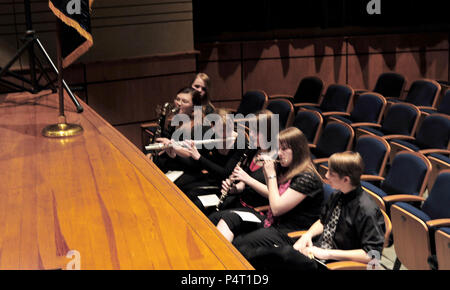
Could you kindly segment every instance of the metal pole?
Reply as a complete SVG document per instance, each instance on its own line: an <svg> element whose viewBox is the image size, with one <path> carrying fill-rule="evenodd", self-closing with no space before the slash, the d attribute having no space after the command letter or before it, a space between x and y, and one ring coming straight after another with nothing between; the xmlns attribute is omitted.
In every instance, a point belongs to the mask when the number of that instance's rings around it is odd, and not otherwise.
<svg viewBox="0 0 450 290"><path fill-rule="evenodd" d="M66 82L65 82L63 78L62 82L64 87L71 98L73 102L77 108L77 112L79 113L83 112L84 109L73 94ZM51 66L56 74L60 74L58 69L53 62L38 38L36 38L36 42L41 51L46 58L48 62ZM60 37L58 32L58 37ZM59 44L60 42L62 40L59 40ZM60 27L61 23L59 23Z"/></svg>
<svg viewBox="0 0 450 290"><path fill-rule="evenodd" d="M29 63L30 75L32 90L35 94L39 89L36 79L36 77L35 58L34 47L33 45L29 45L28 48L28 55ZM24 8L26 24L26 38L30 40L33 40L35 36L34 35L35 32L33 31L32 26L31 7L30 0L25 0L24 3Z"/></svg>
<svg viewBox="0 0 450 290"><path fill-rule="evenodd" d="M56 35L57 44L56 49L57 47L57 54L58 76L58 82L59 104L59 114L60 116L64 116L64 96L63 79L63 75L62 54L62 49L60 33L61 33L61 24L60 20L56 20L57 26L57 37Z"/></svg>

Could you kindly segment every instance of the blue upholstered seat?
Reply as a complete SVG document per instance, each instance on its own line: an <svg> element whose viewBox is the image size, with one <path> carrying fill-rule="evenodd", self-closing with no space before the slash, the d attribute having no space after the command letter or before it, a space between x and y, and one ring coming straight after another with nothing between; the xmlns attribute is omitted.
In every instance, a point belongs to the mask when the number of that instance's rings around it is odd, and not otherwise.
<svg viewBox="0 0 450 290"><path fill-rule="evenodd" d="M375 86L373 91L382 95L387 98L393 98L398 99L401 95L406 82L406 80L404 76L398 73L392 72L388 72L386 73L382 73L378 78Z"/></svg>
<svg viewBox="0 0 450 290"><path fill-rule="evenodd" d="M323 81L318 77L314 76L310 76L302 79L300 82L296 92L293 97L294 101L294 104L303 103L318 103L324 86Z"/></svg>
<svg viewBox="0 0 450 290"><path fill-rule="evenodd" d="M374 93L366 93L361 95L360 95L352 111L349 116L331 115L331 117L349 124L356 123L364 122L373 123L380 123L382 115L386 106L386 100L382 95Z"/></svg>
<svg viewBox="0 0 450 290"><path fill-rule="evenodd" d="M436 258L436 269L441 270L450 270L450 247L448 246L450 243L450 225L444 227L442 227L437 230L435 236Z"/></svg>
<svg viewBox="0 0 450 290"><path fill-rule="evenodd" d="M249 91L245 93L242 97L241 101L237 110L236 113L239 114L239 113L245 116L246 116L251 113L255 113L263 109L265 106L268 100L268 98L267 94L263 91L258 90L256 91Z"/></svg>
<svg viewBox="0 0 450 290"><path fill-rule="evenodd" d="M376 181L380 179L372 177L382 177L384 173L385 169L386 162L390 152L390 147L387 141L377 136L365 135L358 138L354 151L360 153L363 160L364 164L363 180L371 180ZM328 170L328 164L324 162L325 163L320 164L321 168L321 172Z"/></svg>
<svg viewBox="0 0 450 290"><path fill-rule="evenodd" d="M407 95L404 101L418 106L435 107L437 97L440 92L441 86L434 80L423 79L421 80L417 80L412 83ZM392 99L391 102L400 102L401 100L396 99Z"/></svg>
<svg viewBox="0 0 450 290"><path fill-rule="evenodd" d="M416 129L417 124L420 113L419 109L415 106L410 104L404 103L396 103L391 106L388 111L384 119L381 124L381 127L370 126L362 126L358 129L361 133L366 134L374 134L378 136L397 135L403 135L410 136L414 134Z"/></svg>
<svg viewBox="0 0 450 290"><path fill-rule="evenodd" d="M309 144L316 144L321 133L323 124L323 119L319 112L307 110L302 110L297 113L294 120L293 125L299 129L304 133L308 140Z"/></svg>
<svg viewBox="0 0 450 290"><path fill-rule="evenodd" d="M340 122L329 122L325 127L317 143L316 147L311 148L311 152L313 155L313 159L320 158L327 158L333 154L339 152L343 152L351 149L351 145L353 141L354 136L354 132L352 128L347 124Z"/></svg>
<svg viewBox="0 0 450 290"><path fill-rule="evenodd" d="M403 197L398 198L391 208L391 213L394 231L395 246L398 259L402 263L409 269L429 269L428 261L429 256L435 254L434 241L434 235L435 227L442 226L449 226L449 220L445 221L444 219L450 219L450 170L444 170L438 176L435 183L423 205L419 208L407 203L408 199ZM441 219L441 223L436 221Z"/></svg>
<svg viewBox="0 0 450 290"><path fill-rule="evenodd" d="M450 116L445 115L441 114L433 114L424 118L420 127L416 134L416 136L413 140L392 139L391 142L392 145L401 145L398 147L403 147L403 149L409 149L413 151L417 151L427 149L439 149L446 150L448 147L450 135Z"/></svg>
<svg viewBox="0 0 450 290"><path fill-rule="evenodd" d="M436 109L428 108L421 108L421 111L426 113L427 114L431 114L438 113L450 115L450 90L447 90Z"/></svg>
<svg viewBox="0 0 450 290"><path fill-rule="evenodd" d="M294 109L292 104L290 101L283 99L273 99L275 100L270 100L268 104L266 109L279 116L279 119L280 131L290 126L293 120Z"/></svg>
<svg viewBox="0 0 450 290"><path fill-rule="evenodd" d="M375 136L366 135L359 138L358 139L355 147L355 151L359 153L362 157L365 165L364 174L366 175L383 176L386 161L390 151L390 147L388 143L383 139Z"/></svg>
<svg viewBox="0 0 450 290"><path fill-rule="evenodd" d="M368 182L364 181L361 182L362 186L374 193L376 198L382 207L386 208L385 212L389 214L389 205L385 199L388 196L393 195L404 194L409 195L422 196L426 186L431 169L430 161L421 154L416 152L402 151L396 155L388 172L385 178L379 187Z"/></svg>
<svg viewBox="0 0 450 290"><path fill-rule="evenodd" d="M319 106L312 106L308 105L303 107L308 109L315 110L321 113L330 112L348 112L351 104L354 93L353 89L349 85L331 84L327 89L322 101Z"/></svg>

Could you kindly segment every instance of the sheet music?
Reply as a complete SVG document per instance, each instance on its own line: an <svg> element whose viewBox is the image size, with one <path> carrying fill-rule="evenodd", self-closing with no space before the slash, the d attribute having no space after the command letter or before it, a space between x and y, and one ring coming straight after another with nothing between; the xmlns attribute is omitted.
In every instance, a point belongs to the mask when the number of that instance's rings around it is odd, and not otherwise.
<svg viewBox="0 0 450 290"><path fill-rule="evenodd" d="M243 221L253 222L257 223L261 223L261 220L254 214L249 212L237 211L232 211L235 213L239 215Z"/></svg>
<svg viewBox="0 0 450 290"><path fill-rule="evenodd" d="M173 182L174 182L185 172L181 171L168 171L165 175Z"/></svg>
<svg viewBox="0 0 450 290"><path fill-rule="evenodd" d="M217 206L219 203L219 199L216 194L212 194L208 195L204 195L198 196L198 197L200 201L206 209L208 207Z"/></svg>

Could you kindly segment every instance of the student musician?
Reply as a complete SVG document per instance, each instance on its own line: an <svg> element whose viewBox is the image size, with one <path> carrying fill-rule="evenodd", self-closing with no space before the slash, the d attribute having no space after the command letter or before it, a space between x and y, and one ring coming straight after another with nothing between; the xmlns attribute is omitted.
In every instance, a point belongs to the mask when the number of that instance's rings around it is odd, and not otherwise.
<svg viewBox="0 0 450 290"><path fill-rule="evenodd" d="M267 153L268 149L264 150L260 148L262 143L264 148L269 148L264 142L270 144L272 111L264 110L258 113L254 118L247 119L248 122L254 122L257 126L249 131L249 143L247 148L236 165L231 175L220 183L215 182L207 185L213 186L202 186L196 187L187 194L195 204L207 215L211 214L219 210L223 210L227 208L248 207L252 208L265 205L269 202L266 197L259 194L251 187L246 185L252 181L265 183L264 175L262 171L262 162L257 161L261 154ZM216 194L220 199L219 205L206 208L197 197ZM258 127L265 126L265 130L258 130ZM232 181L233 175L237 176ZM246 123L237 125L239 126L244 125Z"/></svg>
<svg viewBox="0 0 450 290"><path fill-rule="evenodd" d="M247 158L241 164L236 166L230 176L221 183L221 192L215 192L221 199L221 204L215 209L220 211L211 211L210 219L215 225L220 219L222 214L226 214L226 209L231 208L252 208L268 205L267 196L261 194L254 189L258 183L265 185L265 180L262 165L261 156L269 154L270 148L266 145L271 143L272 121L273 113L267 110L262 110L256 114L255 119L257 126L249 130L250 147L255 149L247 151ZM260 127L266 126L264 130Z"/></svg>
<svg viewBox="0 0 450 290"><path fill-rule="evenodd" d="M183 192L188 194L193 188L204 185L215 185L219 183L224 179L229 176L240 159L244 152L245 148L239 148L238 144L240 139L246 141L245 136L239 136L238 132L234 131L233 123L229 124L232 119L226 117L228 111L224 109L218 109L216 113L220 118L220 124L213 124L212 129L214 133L211 140L223 140L223 143L212 146L208 149L204 145L199 151L194 141L186 141L187 148L176 146L170 148L168 155L172 158L183 157L176 159L181 163L183 163L185 170L183 174L174 182ZM205 170L207 173L203 173Z"/></svg>
<svg viewBox="0 0 450 290"><path fill-rule="evenodd" d="M321 179L311 160L307 139L299 129L292 127L279 132L278 164L275 164L274 160L265 160L263 164L263 171L266 184L256 182L251 186L260 194L267 197L270 207L267 213L263 216L251 208L244 211L252 213L258 218L260 222L246 221L237 213L231 210L222 215L217 225L218 230L245 255L247 250L258 246L293 245L286 233L291 231L308 228L316 221L320 214L320 210L323 199L323 188Z"/></svg>
<svg viewBox="0 0 450 290"><path fill-rule="evenodd" d="M215 112L215 108L212 104L210 98L209 93L211 85L211 81L209 76L207 74L203 73L197 73L193 81L191 83L192 88L198 91L199 91L201 98L201 104L203 107L203 114L206 115L210 114Z"/></svg>
<svg viewBox="0 0 450 290"><path fill-rule="evenodd" d="M174 100L174 107L177 108L178 114L189 116L189 122L184 123L179 126L172 126L170 121L174 116L167 116L167 120L161 129L161 136L155 140L157 143L161 143L167 145L171 143L171 138L173 133L177 130L183 130L187 132L192 132L194 129L194 106L201 106L201 95L198 91L193 89L190 87L185 87L178 91ZM158 157L153 159L154 163L164 172L167 172L169 169L176 168L177 164L171 161L172 158L170 158L165 154L167 150L171 154L170 149L159 152ZM188 133L185 135L194 135Z"/></svg>
<svg viewBox="0 0 450 290"><path fill-rule="evenodd" d="M374 201L360 186L360 177L363 171L363 162L359 153L352 152L334 153L329 159L329 169L326 175L329 184L338 191L333 194L323 208L321 216L293 246L276 248L264 247L253 250L246 256L256 269L283 269L302 270L323 268L315 259L325 262L344 260L348 260L366 263L371 261L370 251L378 252L380 256L383 248L385 225L381 211Z"/></svg>

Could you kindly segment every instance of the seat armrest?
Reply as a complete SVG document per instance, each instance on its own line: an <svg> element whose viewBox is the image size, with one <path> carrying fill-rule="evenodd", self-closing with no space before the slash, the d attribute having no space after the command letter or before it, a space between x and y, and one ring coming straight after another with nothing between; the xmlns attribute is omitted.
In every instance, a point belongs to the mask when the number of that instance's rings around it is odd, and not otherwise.
<svg viewBox="0 0 450 290"><path fill-rule="evenodd" d="M350 116L350 113L337 111L331 111L327 112L322 112L322 115L326 117L329 116L335 115L346 116Z"/></svg>
<svg viewBox="0 0 450 290"><path fill-rule="evenodd" d="M314 159L313 162L314 164L318 164L327 162L329 158L317 158L319 159Z"/></svg>
<svg viewBox="0 0 450 290"><path fill-rule="evenodd" d="M419 201L421 202L425 200L425 198L419 196L404 194L400 194L396 195L392 195L383 197L383 199L384 201L389 203L400 202L415 202Z"/></svg>
<svg viewBox="0 0 450 290"><path fill-rule="evenodd" d="M303 230L299 231L296 231L288 233L288 236L291 238L299 238L307 232L307 230Z"/></svg>
<svg viewBox="0 0 450 290"><path fill-rule="evenodd" d="M412 140L410 141L415 140L415 138L411 136L403 135L386 135L381 137L388 141L389 140L395 139L399 139ZM412 138L407 138L410 137Z"/></svg>
<svg viewBox="0 0 450 290"><path fill-rule="evenodd" d="M450 150L444 149L423 149L425 150L420 150L419 152L425 155L426 154L431 154L435 153L448 155L450 154Z"/></svg>
<svg viewBox="0 0 450 290"><path fill-rule="evenodd" d="M423 109L436 111L438 110L434 107L428 106L420 106L417 108ZM422 111L421 113L423 113Z"/></svg>
<svg viewBox="0 0 450 290"><path fill-rule="evenodd" d="M427 106L418 106L416 107L420 110L427 109L435 110L436 112L436 108Z"/></svg>
<svg viewBox="0 0 450 290"><path fill-rule="evenodd" d="M288 94L272 94L274 95L270 95L269 98L286 98L293 99L293 96Z"/></svg>
<svg viewBox="0 0 450 290"><path fill-rule="evenodd" d="M337 261L339 262L335 262L327 263L326 265L329 270L367 270L367 264L353 261Z"/></svg>
<svg viewBox="0 0 450 290"><path fill-rule="evenodd" d="M319 107L319 104L317 103L296 103L292 105L296 108L304 106L308 106ZM306 107L305 110L307 109Z"/></svg>
<svg viewBox="0 0 450 290"><path fill-rule="evenodd" d="M359 127L363 126L372 127L380 128L382 127L381 124L376 123L364 122L360 122L358 123L352 123L351 126L355 128L355 127Z"/></svg>
<svg viewBox="0 0 450 290"><path fill-rule="evenodd" d="M332 116L330 116L328 120L330 123L330 121L343 122L343 121L336 118Z"/></svg>
<svg viewBox="0 0 450 290"><path fill-rule="evenodd" d="M407 140L414 141L415 139L416 138L411 136L405 135L388 135L384 137L388 137L390 139L396 139Z"/></svg>
<svg viewBox="0 0 450 290"><path fill-rule="evenodd" d="M433 163L433 162L438 164L440 166L446 167L450 167L450 164L443 160L441 160L432 156L427 156L429 160Z"/></svg>
<svg viewBox="0 0 450 290"><path fill-rule="evenodd" d="M445 218L447 219L439 219L427 221L426 224L430 227L446 227L450 226L450 218Z"/></svg>
<svg viewBox="0 0 450 290"><path fill-rule="evenodd" d="M373 175L361 175L361 180L366 181L384 181L385 178L381 176Z"/></svg>

